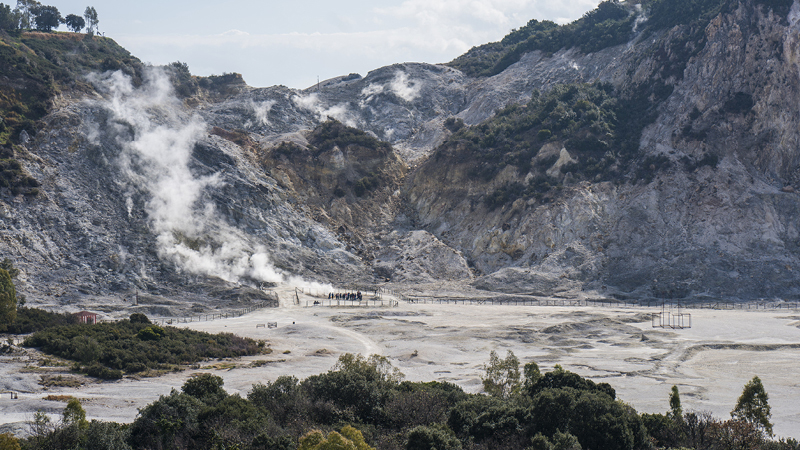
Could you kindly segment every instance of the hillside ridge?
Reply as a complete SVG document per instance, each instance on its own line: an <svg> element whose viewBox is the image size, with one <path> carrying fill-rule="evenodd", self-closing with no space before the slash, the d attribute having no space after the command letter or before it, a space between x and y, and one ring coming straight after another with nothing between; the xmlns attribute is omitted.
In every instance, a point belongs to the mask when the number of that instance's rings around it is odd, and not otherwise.
<svg viewBox="0 0 800 450"><path fill-rule="evenodd" d="M153 298L146 312L164 314L234 306L258 297L271 285L286 283L324 291L334 286L373 286L385 283L407 291L443 283L455 291L640 299L796 300L799 294L793 272L800 264L797 197L800 129L794 110L799 103L798 4L783 1L695 2L688 12L665 21L662 10L672 4L663 0L638 3L607 2L572 24L560 27L533 21L496 45L477 47L448 65L405 63L335 78L307 90L247 87L239 74L194 78L184 63L149 69L120 49L121 71L101 71L117 60L98 60L85 42L63 37L3 37L4 48L14 48L13 40L30 39L31 58L44 67L65 57L33 41L40 39L87 46L86 59L75 62L42 114L17 120L5 138L23 188L2 187L2 251L21 269L20 288L34 303L72 309L101 305L114 315L136 291ZM590 48L575 43L605 29L609 38Z"/></svg>

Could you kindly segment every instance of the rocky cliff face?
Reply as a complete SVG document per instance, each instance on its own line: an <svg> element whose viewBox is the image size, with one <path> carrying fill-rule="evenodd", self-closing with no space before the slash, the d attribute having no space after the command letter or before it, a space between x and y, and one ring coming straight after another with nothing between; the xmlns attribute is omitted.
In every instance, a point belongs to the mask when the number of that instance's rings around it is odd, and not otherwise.
<svg viewBox="0 0 800 450"><path fill-rule="evenodd" d="M197 94L181 101L170 94L166 78L153 73L141 87L134 87L118 73L93 76L94 95L62 100L16 157L42 185L37 196L2 196L2 252L22 267L22 289L34 302L59 305L98 301L110 304L138 290L168 302L167 298L192 300L198 309L222 296L231 305L260 296L257 287L279 282L330 290L325 284L452 282L488 290L543 295L611 295L635 298L729 299L798 298L795 270L800 270L800 198L793 188L800 183L800 65L800 7L796 2L786 18L747 0L724 11L699 30L688 24L634 36L629 43L585 55L575 48L551 53L531 51L498 75L476 79L448 66L407 63L328 80L309 90L237 86L215 96ZM555 85L602 82L625 105L646 104L652 120L637 134L633 154L608 149L608 172L590 176L572 167L601 167L589 154L569 149L576 136L562 133L531 140L530 154L482 176L453 135L461 120L468 128L492 119L499 107L530 102L534 91L545 96ZM514 185L529 193L536 182L537 193L499 203L497 193ZM636 114L613 106L618 114L617 135Z"/></svg>
<svg viewBox="0 0 800 450"><path fill-rule="evenodd" d="M565 186L565 192L549 205L518 201L494 212L475 205L476 193L489 191L504 181L500 176L485 184L454 173L459 181L435 179L436 168L423 168L410 183L409 198L419 212L421 222L470 255L484 276L477 283L488 289L541 292L581 289L626 295L662 298L708 297L712 298L796 297L798 198L793 187L797 182L798 130L797 14L797 3L786 21L752 4L742 3L731 13L717 16L705 30L706 46L690 59L680 77L663 79L659 50L675 46L669 40L683 40L685 31L677 27L659 38L605 51L610 61L603 71L584 73L583 81L609 81L624 90L633 88L637 82L663 80L672 86L672 94L659 106L657 119L642 132L640 154L658 157L668 167L648 183L584 183ZM705 158L719 159L716 167L684 163ZM591 62L575 57L573 67L594 67ZM522 180L527 175L510 170L505 176Z"/></svg>

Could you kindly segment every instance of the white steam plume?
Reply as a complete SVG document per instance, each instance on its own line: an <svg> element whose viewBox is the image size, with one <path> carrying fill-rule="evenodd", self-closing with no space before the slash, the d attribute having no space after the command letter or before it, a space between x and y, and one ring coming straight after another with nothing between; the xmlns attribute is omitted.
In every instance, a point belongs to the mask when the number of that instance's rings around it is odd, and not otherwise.
<svg viewBox="0 0 800 450"><path fill-rule="evenodd" d="M244 279L271 282L286 282L323 289L327 287L284 274L273 266L265 248L251 245L247 236L239 230L232 227L219 217L212 204L203 201L203 194L208 189L222 185L219 175L197 176L189 169L194 146L205 133L206 125L198 116L185 117L181 103L174 95L168 78L160 69L151 69L146 72L145 82L140 88L134 88L129 77L120 72L90 75L89 80L108 98L102 104L110 113L109 126L115 134L122 151L119 157L119 166L130 185L143 188L151 197L145 206L152 230L157 236L158 257L174 262L180 268L191 273L215 276L231 282L238 282ZM264 104L264 120L271 105Z"/></svg>
<svg viewBox="0 0 800 450"><path fill-rule="evenodd" d="M255 117L255 123L249 119L244 125L248 129L256 125L264 126L269 124L268 114L277 101L269 100L257 103L252 100L250 100L248 104Z"/></svg>
<svg viewBox="0 0 800 450"><path fill-rule="evenodd" d="M421 86L419 82L409 81L408 76L405 72L398 71L389 86L394 93L399 97L409 102L417 98L420 94Z"/></svg>
<svg viewBox="0 0 800 450"><path fill-rule="evenodd" d="M373 100L377 95L387 91L387 89L398 97L406 101L410 102L419 97L421 89L421 82L410 81L407 73L398 70L391 81L384 85L372 83L362 89L361 96L360 107L364 108L367 104Z"/></svg>
<svg viewBox="0 0 800 450"><path fill-rule="evenodd" d="M307 110L314 112L319 120L323 121L330 117L352 127L356 127L357 123L350 113L346 104L340 104L334 105L328 108L324 107L317 94L314 93L306 96L295 95L292 100L296 105Z"/></svg>

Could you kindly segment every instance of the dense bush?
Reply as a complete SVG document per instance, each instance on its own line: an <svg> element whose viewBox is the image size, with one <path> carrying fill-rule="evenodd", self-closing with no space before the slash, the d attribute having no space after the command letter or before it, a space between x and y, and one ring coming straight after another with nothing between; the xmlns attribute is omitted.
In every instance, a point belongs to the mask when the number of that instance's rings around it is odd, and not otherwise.
<svg viewBox="0 0 800 450"><path fill-rule="evenodd" d="M15 159L13 159L13 151L3 149L2 154L9 157L0 157L0 188L10 188L15 196L20 193L30 193L41 184L25 172L20 163Z"/></svg>
<svg viewBox="0 0 800 450"><path fill-rule="evenodd" d="M173 390L168 396L162 396L155 402L141 410L131 427L131 433L130 442L134 448L201 448L195 443L199 430L198 416L205 406L200 400L183 393Z"/></svg>
<svg viewBox="0 0 800 450"><path fill-rule="evenodd" d="M12 276L5 268L0 268L0 332L5 332L7 328L15 322L17 315L17 297L15 285L12 280Z"/></svg>
<svg viewBox="0 0 800 450"><path fill-rule="evenodd" d="M309 397L314 401L329 401L341 409L351 412L356 416L367 422L374 423L384 420L382 406L387 401L390 390L398 384L403 376L390 366L386 358L374 355L368 359L361 356L346 354L341 358L333 370L323 374L311 376L304 381L302 386Z"/></svg>
<svg viewBox="0 0 800 450"><path fill-rule="evenodd" d="M13 334L26 334L52 327L64 325L77 324L78 320L76 316L72 314L62 313L54 313L35 308L21 307L17 309L16 321L8 326L6 332Z"/></svg>
<svg viewBox="0 0 800 450"><path fill-rule="evenodd" d="M338 121L330 118L315 128L309 137L309 143L319 152L327 151L336 146L344 148L350 145L356 145L378 151L388 152L392 149L389 143L380 140L358 129L345 125Z"/></svg>
<svg viewBox="0 0 800 450"><path fill-rule="evenodd" d="M188 64L184 62L176 61L166 66L166 71L174 87L176 94L181 97L188 97L196 93L198 89L198 83L192 76L189 69Z"/></svg>
<svg viewBox="0 0 800 450"><path fill-rule="evenodd" d="M557 366L555 370L540 376L534 381L526 384L527 394L532 397L545 390L552 389L571 388L580 391L599 392L608 395L612 400L616 400L616 394L614 389L607 383L601 383L597 384L591 380L582 377L572 372L566 371Z"/></svg>
<svg viewBox="0 0 800 450"><path fill-rule="evenodd" d="M211 334L192 330L158 326L146 323L125 320L113 323L62 325L38 331L24 341L24 346L40 348L43 352L79 362L93 376L112 379L121 377L120 371L125 370L131 373L144 371L143 366L150 369L172 369L178 366L195 363L208 358L221 358L257 354L262 349L253 339L237 337L231 334Z"/></svg>
<svg viewBox="0 0 800 450"><path fill-rule="evenodd" d="M122 371L115 369L111 369L100 364L95 361L85 368L87 375L98 378L102 379L111 380L121 379L123 375Z"/></svg>
<svg viewBox="0 0 800 450"><path fill-rule="evenodd" d="M419 426L413 429L409 432L405 450L428 450L432 449L443 450L462 450L462 444L451 430L442 424L436 424L429 426Z"/></svg>
<svg viewBox="0 0 800 450"><path fill-rule="evenodd" d="M451 132L456 132L463 128L465 125L461 118L449 117L443 123L444 127L448 129Z"/></svg>
<svg viewBox="0 0 800 450"><path fill-rule="evenodd" d="M745 448L753 450L799 450L800 446L795 440L771 441L757 420L718 420L705 413L682 413L677 404L677 387L670 399L671 410L665 414L638 414L633 408L614 398L614 390L603 382L599 384L559 368L542 375L534 362L524 365L525 380L516 380L519 386L509 398L464 393L459 387L448 383L399 381L401 376L382 356L364 357L344 353L331 371L302 381L290 376L279 377L275 382L255 385L247 398L228 394L219 375L199 374L189 379L183 386L142 409L130 426L93 421L87 424L81 405L75 400L65 409L63 421L53 424L44 413L35 415L30 437L21 441L23 448L75 449L199 449L280 450L341 448L402 450L433 449L463 449L545 450L686 448L697 449ZM737 407L749 398L747 385ZM370 398L364 404L357 396L366 394ZM331 395L322 391L331 386Z"/></svg>
<svg viewBox="0 0 800 450"><path fill-rule="evenodd" d="M130 315L129 319L131 323L151 324L151 322L148 317L144 314L140 313L134 313Z"/></svg>
<svg viewBox="0 0 800 450"><path fill-rule="evenodd" d="M217 91L221 93L230 93L234 91L236 87L245 84L245 83L240 73L224 73L221 75L213 75L206 77L197 77L197 85L207 90Z"/></svg>

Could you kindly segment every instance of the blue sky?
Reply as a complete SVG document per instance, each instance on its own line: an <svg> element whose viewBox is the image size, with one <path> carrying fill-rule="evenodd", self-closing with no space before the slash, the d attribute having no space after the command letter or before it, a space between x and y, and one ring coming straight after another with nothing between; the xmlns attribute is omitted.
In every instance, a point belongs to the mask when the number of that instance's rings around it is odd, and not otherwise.
<svg viewBox="0 0 800 450"><path fill-rule="evenodd" d="M449 61L476 45L499 40L512 29L524 25L530 19L547 19L562 23L572 21L597 5L598 0L391 0L361 1L349 0L327 1L309 0L229 1L157 1L151 0L125 1L100 0L90 3L98 12L100 30L145 62L163 64L175 61L187 62L193 74L204 75L239 72L251 86L269 86L281 84L295 88L307 88L318 80L355 72L364 75L369 71L392 63L413 62L441 63ZM59 8L63 16L72 13L81 15L88 3L69 0L49 1L44 2Z"/></svg>

